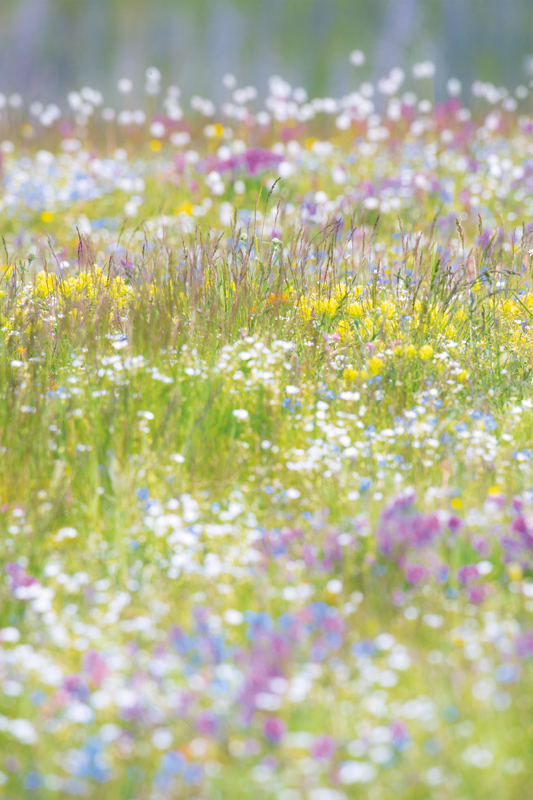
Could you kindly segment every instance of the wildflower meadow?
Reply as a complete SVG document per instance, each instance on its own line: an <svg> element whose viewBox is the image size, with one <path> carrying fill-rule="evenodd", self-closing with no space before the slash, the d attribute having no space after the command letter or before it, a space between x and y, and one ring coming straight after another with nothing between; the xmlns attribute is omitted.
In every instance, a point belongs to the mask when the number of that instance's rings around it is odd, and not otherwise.
<svg viewBox="0 0 533 800"><path fill-rule="evenodd" d="M0 94L0 395L0 796L13 800L83 797L116 800L391 800L521 800L533 796L533 287L533 111L528 85L508 90L477 81L463 103L460 81L450 80L444 102L433 99L434 64L422 61L408 77L398 67L377 83L364 82L342 97L314 98L273 76L267 97L225 75L226 103L197 96L186 99L153 68L146 71L145 103L135 109L128 79L120 80L114 104L90 86L70 93L64 107ZM346 66L355 74L365 55L355 50Z"/></svg>

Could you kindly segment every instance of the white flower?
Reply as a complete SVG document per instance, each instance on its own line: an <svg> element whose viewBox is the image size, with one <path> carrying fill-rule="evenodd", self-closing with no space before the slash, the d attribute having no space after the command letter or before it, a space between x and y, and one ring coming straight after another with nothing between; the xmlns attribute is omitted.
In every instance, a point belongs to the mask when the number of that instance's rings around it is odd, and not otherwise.
<svg viewBox="0 0 533 800"><path fill-rule="evenodd" d="M361 50L354 50L350 55L350 62L353 66L358 67L364 65L366 58L364 54Z"/></svg>
<svg viewBox="0 0 533 800"><path fill-rule="evenodd" d="M224 620L227 624L234 625L240 625L244 619L243 614L239 611L235 609L227 609L224 613Z"/></svg>
<svg viewBox="0 0 533 800"><path fill-rule="evenodd" d="M152 735L152 744L158 749L163 750L167 750L171 745L173 740L173 736L171 732L166 728L157 728Z"/></svg>
<svg viewBox="0 0 533 800"><path fill-rule="evenodd" d="M249 412L244 409L235 409L232 413L235 418L241 421L245 420L249 418Z"/></svg>
<svg viewBox="0 0 533 800"><path fill-rule="evenodd" d="M368 782L374 779L376 775L376 770L374 766L366 762L361 762L350 760L348 760L341 763L339 770L339 777L342 784L349 784L359 782Z"/></svg>
<svg viewBox="0 0 533 800"><path fill-rule="evenodd" d="M31 745L36 743L38 739L38 735L35 730L31 722L25 719L15 719L9 723L9 729L12 735L19 741L24 744Z"/></svg>
<svg viewBox="0 0 533 800"><path fill-rule="evenodd" d="M55 537L55 541L59 542L65 539L72 539L76 538L77 534L77 530L72 527L65 527L60 529L59 529Z"/></svg>

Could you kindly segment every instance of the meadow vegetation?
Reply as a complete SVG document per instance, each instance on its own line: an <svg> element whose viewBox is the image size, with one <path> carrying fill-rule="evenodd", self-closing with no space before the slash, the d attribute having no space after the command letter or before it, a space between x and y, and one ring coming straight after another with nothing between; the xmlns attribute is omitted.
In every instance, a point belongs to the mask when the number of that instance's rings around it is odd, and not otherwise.
<svg viewBox="0 0 533 800"><path fill-rule="evenodd" d="M157 70L147 72L148 111L106 108L93 88L69 95L70 113L32 104L27 115L11 97L1 115L3 265L0 271L0 782L7 798L262 798L269 800L525 798L533 792L531 761L533 686L532 287L533 139L527 87L513 95L478 83L472 112L461 103L456 81L445 104L399 91L404 77L396 69L377 90L368 83L343 99L312 99L274 78L264 110L253 111L254 89L236 89L221 110L199 97L185 113L175 86L160 100ZM414 71L423 88L433 73L426 62Z"/></svg>

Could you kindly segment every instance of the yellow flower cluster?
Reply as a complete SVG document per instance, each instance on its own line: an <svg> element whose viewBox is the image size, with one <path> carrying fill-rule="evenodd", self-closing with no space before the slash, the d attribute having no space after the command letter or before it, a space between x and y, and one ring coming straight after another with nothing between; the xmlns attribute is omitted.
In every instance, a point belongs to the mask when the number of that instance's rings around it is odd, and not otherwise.
<svg viewBox="0 0 533 800"><path fill-rule="evenodd" d="M45 299L53 293L58 281L54 273L52 273L43 270L36 275L35 282L35 292L40 298Z"/></svg>
<svg viewBox="0 0 533 800"><path fill-rule="evenodd" d="M92 269L83 271L76 276L72 276L65 280L58 279L56 275L47 271L40 271L35 278L35 292L40 298L45 300L55 293L60 303L64 304L65 300L69 298L74 302L83 301L96 301L105 297L111 300L114 307L120 310L124 309L128 301L133 295L133 291L121 276L108 277L98 265L94 265Z"/></svg>
<svg viewBox="0 0 533 800"><path fill-rule="evenodd" d="M372 291L361 286L349 287L340 283L331 293L311 292L300 299L298 307L299 316L304 323L327 320L334 322L338 319L336 330L343 342L355 339L366 343L380 336L389 339L403 340L410 330L415 329L420 333L422 338L427 334L433 336L441 334L447 338L454 338L458 326L462 321L461 317L456 321L449 312L439 303L427 303L417 300L412 308L408 308L405 298L389 295L373 297Z"/></svg>

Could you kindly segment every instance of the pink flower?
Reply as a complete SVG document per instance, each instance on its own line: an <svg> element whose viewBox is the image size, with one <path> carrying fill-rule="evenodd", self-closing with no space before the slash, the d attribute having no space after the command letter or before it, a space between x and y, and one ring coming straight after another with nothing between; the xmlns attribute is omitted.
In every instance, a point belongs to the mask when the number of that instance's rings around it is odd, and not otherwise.
<svg viewBox="0 0 533 800"><path fill-rule="evenodd" d="M90 650L83 656L83 670L91 682L97 686L101 685L109 671L106 662L99 652L95 650Z"/></svg>
<svg viewBox="0 0 533 800"><path fill-rule="evenodd" d="M427 575L427 569L423 565L419 564L408 564L405 571L406 575L406 579L409 584L413 584L418 583L424 579Z"/></svg>
<svg viewBox="0 0 533 800"><path fill-rule="evenodd" d="M389 726L393 744L396 749L400 751L406 750L411 745L412 741L408 729L403 721L393 721Z"/></svg>
<svg viewBox="0 0 533 800"><path fill-rule="evenodd" d="M256 175L259 170L267 169L275 166L283 161L283 157L269 150L256 147L251 147L242 154L233 155L226 159L217 161L214 166L217 171L221 173L230 170L245 168L249 175Z"/></svg>
<svg viewBox="0 0 533 800"><path fill-rule="evenodd" d="M215 734L218 726L218 721L216 715L210 711L204 711L197 716L195 722L197 730L205 735L211 736Z"/></svg>
<svg viewBox="0 0 533 800"><path fill-rule="evenodd" d="M316 738L312 743L310 752L313 758L323 760L328 760L332 757L336 750L337 745L332 737L325 735Z"/></svg>
<svg viewBox="0 0 533 800"><path fill-rule="evenodd" d="M485 537L480 534L475 534L472 539L472 544L475 550L479 553L484 556L488 556L490 551L488 543Z"/></svg>
<svg viewBox="0 0 533 800"><path fill-rule="evenodd" d="M41 584L37 579L30 575L26 574L26 568L22 565L16 562L9 562L4 566L5 571L10 577L9 585L12 594L19 599L28 600L35 597L35 591Z"/></svg>
<svg viewBox="0 0 533 800"><path fill-rule="evenodd" d="M477 566L473 564L462 566L457 572L457 577L460 583L465 584L469 583L476 580L479 576L479 572Z"/></svg>
<svg viewBox="0 0 533 800"><path fill-rule="evenodd" d="M516 638L515 643L515 651L518 657L522 658L531 657L533 654L533 627Z"/></svg>
<svg viewBox="0 0 533 800"><path fill-rule="evenodd" d="M482 602L485 598L488 593L488 588L487 584L482 584L482 585L468 589L467 594L470 602L474 604L478 604Z"/></svg>
<svg viewBox="0 0 533 800"><path fill-rule="evenodd" d="M282 739L286 731L286 726L284 722L278 718L274 717L270 717L265 722L263 728L264 735L272 742L277 743Z"/></svg>

